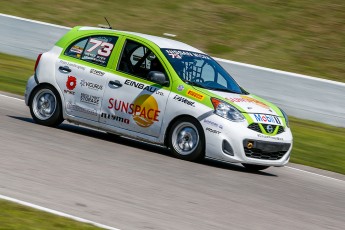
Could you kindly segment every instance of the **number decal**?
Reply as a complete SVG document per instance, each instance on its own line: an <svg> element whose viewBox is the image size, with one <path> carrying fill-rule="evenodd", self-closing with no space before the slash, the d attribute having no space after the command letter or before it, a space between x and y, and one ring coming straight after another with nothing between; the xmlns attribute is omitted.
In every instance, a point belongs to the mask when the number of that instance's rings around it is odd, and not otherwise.
<svg viewBox="0 0 345 230"><path fill-rule="evenodd" d="M110 55L111 51L112 50L114 45L110 43L103 42L101 46L104 48L98 50L98 54L102 56L108 57Z"/></svg>
<svg viewBox="0 0 345 230"><path fill-rule="evenodd" d="M97 40L95 39L91 39L89 42L94 44L92 47L87 50L87 52L91 52L95 49L102 44L102 41Z"/></svg>
<svg viewBox="0 0 345 230"><path fill-rule="evenodd" d="M110 43L99 41L101 40L91 39L89 42L93 44L95 44L87 50L87 52L91 52L100 46L103 48L99 49L98 48L97 54L103 56L108 57L110 55L114 45Z"/></svg>

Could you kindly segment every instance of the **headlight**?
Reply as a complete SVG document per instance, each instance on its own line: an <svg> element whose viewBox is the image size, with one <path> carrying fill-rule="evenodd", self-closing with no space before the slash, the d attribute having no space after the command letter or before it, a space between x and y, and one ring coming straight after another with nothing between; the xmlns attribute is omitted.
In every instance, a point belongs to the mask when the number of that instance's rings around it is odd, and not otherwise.
<svg viewBox="0 0 345 230"><path fill-rule="evenodd" d="M245 119L241 112L231 105L225 102L215 98L211 98L211 101L214 107L215 113L216 114L222 117L232 121L239 122L243 121Z"/></svg>
<svg viewBox="0 0 345 230"><path fill-rule="evenodd" d="M279 108L281 111L283 115L286 122L287 127L289 127L289 122L287 114L280 108Z"/></svg>

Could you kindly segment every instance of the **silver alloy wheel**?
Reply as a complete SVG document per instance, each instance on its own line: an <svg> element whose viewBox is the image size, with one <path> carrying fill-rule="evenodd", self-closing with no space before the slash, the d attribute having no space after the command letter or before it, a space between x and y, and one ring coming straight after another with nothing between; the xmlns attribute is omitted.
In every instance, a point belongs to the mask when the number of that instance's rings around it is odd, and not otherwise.
<svg viewBox="0 0 345 230"><path fill-rule="evenodd" d="M179 124L175 127L175 128L172 135L172 140L173 148L181 155L188 155L194 151L197 147L199 143L200 137L199 139L199 134L197 128L192 124L188 122L183 122Z"/></svg>
<svg viewBox="0 0 345 230"><path fill-rule="evenodd" d="M57 101L55 96L53 92L49 89L40 89L35 95L33 99L32 104L33 111L36 117L41 120L46 120L50 118L54 113L56 109Z"/></svg>

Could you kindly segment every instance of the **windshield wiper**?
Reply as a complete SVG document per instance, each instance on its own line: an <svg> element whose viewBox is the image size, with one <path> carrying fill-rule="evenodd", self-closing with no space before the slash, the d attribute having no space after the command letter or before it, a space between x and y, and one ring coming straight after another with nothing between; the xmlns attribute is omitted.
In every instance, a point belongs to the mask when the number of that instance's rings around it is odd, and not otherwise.
<svg viewBox="0 0 345 230"><path fill-rule="evenodd" d="M184 82L190 85L200 87L200 88L211 89L206 87L200 83L187 80L184 80Z"/></svg>
<svg viewBox="0 0 345 230"><path fill-rule="evenodd" d="M212 90L220 91L224 92L228 92L238 94L242 94L242 92L240 92L234 91L226 88L222 89L224 88L212 88Z"/></svg>
<svg viewBox="0 0 345 230"><path fill-rule="evenodd" d="M195 86L206 89L210 90L214 90L219 91L232 93L239 94L243 94L242 90L241 92L234 91L226 88L217 88L207 87L204 85L200 83L187 80L184 81L184 82L190 85Z"/></svg>

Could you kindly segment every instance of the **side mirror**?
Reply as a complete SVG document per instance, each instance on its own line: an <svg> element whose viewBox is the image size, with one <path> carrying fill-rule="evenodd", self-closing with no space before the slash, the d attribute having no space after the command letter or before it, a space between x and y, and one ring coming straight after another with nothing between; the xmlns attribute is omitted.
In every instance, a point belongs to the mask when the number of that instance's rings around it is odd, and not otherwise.
<svg viewBox="0 0 345 230"><path fill-rule="evenodd" d="M150 71L148 74L148 80L149 80L155 83L159 84L163 86L167 86L169 85L169 81L166 80L166 77L164 73L157 71Z"/></svg>

